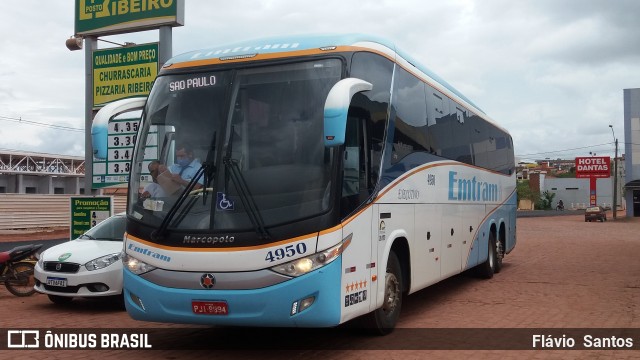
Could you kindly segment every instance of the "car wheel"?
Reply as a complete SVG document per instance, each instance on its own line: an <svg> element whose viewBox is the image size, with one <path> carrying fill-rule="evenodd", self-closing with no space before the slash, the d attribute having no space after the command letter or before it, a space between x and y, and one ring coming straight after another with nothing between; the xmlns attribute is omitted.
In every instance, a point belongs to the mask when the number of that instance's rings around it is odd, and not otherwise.
<svg viewBox="0 0 640 360"><path fill-rule="evenodd" d="M63 304L67 304L71 302L73 298L71 297L67 297L55 295L48 295L49 300L55 304L61 305Z"/></svg>

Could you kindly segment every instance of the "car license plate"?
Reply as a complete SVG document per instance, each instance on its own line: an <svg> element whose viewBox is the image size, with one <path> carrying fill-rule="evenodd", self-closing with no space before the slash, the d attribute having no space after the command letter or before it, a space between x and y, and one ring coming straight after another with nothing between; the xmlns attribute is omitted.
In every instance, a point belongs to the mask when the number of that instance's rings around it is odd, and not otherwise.
<svg viewBox="0 0 640 360"><path fill-rule="evenodd" d="M46 280L47 285L51 286L62 287L66 287L67 285L67 279L65 278L59 278L51 277L47 277L47 282Z"/></svg>
<svg viewBox="0 0 640 360"><path fill-rule="evenodd" d="M228 304L224 301L200 301L192 300L192 309L194 314L217 315L228 315Z"/></svg>

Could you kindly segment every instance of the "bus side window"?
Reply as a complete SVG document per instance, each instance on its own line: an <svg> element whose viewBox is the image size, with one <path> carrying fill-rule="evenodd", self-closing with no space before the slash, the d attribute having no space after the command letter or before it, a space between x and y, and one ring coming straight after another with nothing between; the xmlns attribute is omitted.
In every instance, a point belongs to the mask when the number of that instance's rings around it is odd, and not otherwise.
<svg viewBox="0 0 640 360"><path fill-rule="evenodd" d="M427 152L430 147L429 141L427 135L427 108L425 98L425 84L417 78L402 68L397 66L394 81L394 87L392 105L396 109L394 123L395 128L394 134L391 164L395 164L410 154L420 152Z"/></svg>
<svg viewBox="0 0 640 360"><path fill-rule="evenodd" d="M365 124L367 155L369 165L369 177L367 185L371 193L380 178L381 166L387 122L388 107L390 102L393 68L393 63L387 59L379 55L367 52L358 52L353 55L351 63L351 70L349 76L365 80L373 85L372 90L356 94L353 98L349 109L350 114L355 111L354 116L359 117Z"/></svg>
<svg viewBox="0 0 640 360"><path fill-rule="evenodd" d="M442 93L436 89L430 86L427 86L427 95L428 123L428 135L430 148L430 152L436 155L445 157L448 152L448 147L450 143L451 132L449 118L449 99Z"/></svg>
<svg viewBox="0 0 640 360"><path fill-rule="evenodd" d="M345 139L343 165L343 180L341 200L341 214L343 219L355 210L368 199L373 189L373 186L370 181L371 177L370 172L371 166L368 158L367 143L367 128L365 119L359 117L349 116L347 120L347 126Z"/></svg>
<svg viewBox="0 0 640 360"><path fill-rule="evenodd" d="M359 171L361 161L360 142L361 137L358 125L358 119L354 118L348 118L345 141L345 146L343 162L343 186L342 197L347 197L359 194L360 190Z"/></svg>

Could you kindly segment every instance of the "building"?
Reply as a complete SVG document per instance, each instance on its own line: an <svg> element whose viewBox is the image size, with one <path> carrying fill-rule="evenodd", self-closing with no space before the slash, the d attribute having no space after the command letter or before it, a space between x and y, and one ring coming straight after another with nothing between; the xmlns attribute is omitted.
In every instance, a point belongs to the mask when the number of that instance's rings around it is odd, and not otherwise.
<svg viewBox="0 0 640 360"><path fill-rule="evenodd" d="M85 164L84 157L76 156L70 156L18 151L0 150L0 193L31 194L84 194L84 188Z"/></svg>
<svg viewBox="0 0 640 360"><path fill-rule="evenodd" d="M640 217L640 88L634 89L626 89L623 91L624 103L624 129L625 159L624 161L626 172L624 179L625 198L627 205L627 216L633 216Z"/></svg>
<svg viewBox="0 0 640 360"><path fill-rule="evenodd" d="M583 179L572 177L555 177L563 174L575 171L575 159L565 160L560 159L554 160L544 159L546 160L537 160L535 164L521 164L518 174L518 180L528 180L532 190L541 194L546 191L556 194L551 207L556 208L558 200L562 200L566 209L584 209L590 205L590 181L587 177ZM609 208L613 206L614 186L614 180L613 176L609 178L600 178L596 180L596 204ZM625 155L618 158L617 205L618 209L625 209L623 180L625 175ZM612 167L615 162L612 158Z"/></svg>

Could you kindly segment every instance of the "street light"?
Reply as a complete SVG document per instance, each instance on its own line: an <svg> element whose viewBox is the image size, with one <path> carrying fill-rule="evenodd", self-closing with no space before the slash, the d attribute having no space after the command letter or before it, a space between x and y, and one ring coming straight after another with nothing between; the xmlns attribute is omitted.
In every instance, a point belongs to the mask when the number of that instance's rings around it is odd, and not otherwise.
<svg viewBox="0 0 640 360"><path fill-rule="evenodd" d="M618 171L617 167L618 147L618 140L615 136L615 133L612 125L609 125L612 131L613 137L615 142L615 146L614 169L614 179L613 202L613 219L616 220L617 218L617 176Z"/></svg>
<svg viewBox="0 0 640 360"><path fill-rule="evenodd" d="M65 43L66 47L71 51L81 50L83 47L83 38L75 35L67 39ZM96 38L97 41L100 41L123 47L128 47L136 45L135 43L130 42L126 42L123 44L107 40Z"/></svg>
<svg viewBox="0 0 640 360"><path fill-rule="evenodd" d="M66 40L65 44L66 46L70 51L81 50L83 46L83 39L80 37L78 37L73 36Z"/></svg>

